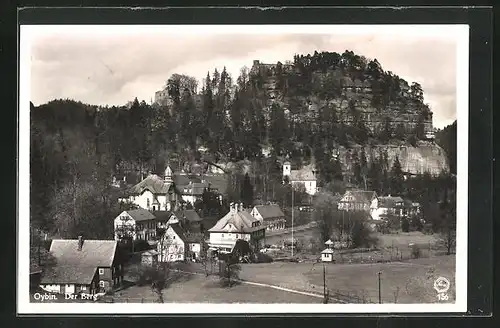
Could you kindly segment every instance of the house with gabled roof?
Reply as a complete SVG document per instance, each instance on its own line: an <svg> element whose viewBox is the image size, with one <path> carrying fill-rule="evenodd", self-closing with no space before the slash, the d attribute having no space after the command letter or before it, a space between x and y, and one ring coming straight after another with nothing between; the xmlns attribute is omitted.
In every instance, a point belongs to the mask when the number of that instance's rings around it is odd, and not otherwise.
<svg viewBox="0 0 500 328"><path fill-rule="evenodd" d="M114 220L114 234L117 241L125 239L140 240L152 241L156 239L156 230L158 226L167 222L169 218L165 218L154 214L143 208L129 210L121 212Z"/></svg>
<svg viewBox="0 0 500 328"><path fill-rule="evenodd" d="M173 172L169 165L165 170L163 178L155 174L150 174L144 179L129 189L126 197L120 199L121 202L126 202L134 204L141 208L152 211L161 210L172 210L180 203L181 195L173 180Z"/></svg>
<svg viewBox="0 0 500 328"><path fill-rule="evenodd" d="M258 219L261 223L261 224L265 226L268 231L285 229L286 220L285 215L281 209L278 204L269 204L265 205L258 205L254 206L254 207L250 213L253 217Z"/></svg>
<svg viewBox="0 0 500 328"><path fill-rule="evenodd" d="M402 217L405 213L405 202L401 197L388 195L383 197L378 197L378 206L372 214L372 219L377 220L388 218L389 216Z"/></svg>
<svg viewBox="0 0 500 328"><path fill-rule="evenodd" d="M378 200L377 195L375 191L353 190L347 190L338 203L338 209L344 211L364 211L370 214L374 213L378 207Z"/></svg>
<svg viewBox="0 0 500 328"><path fill-rule="evenodd" d="M158 261L163 262L172 262L190 260L196 261L200 258L203 240L203 235L198 233L192 233L184 229L184 227L179 223L175 223L173 224L167 224L165 231L162 236L160 236L157 245Z"/></svg>
<svg viewBox="0 0 500 328"><path fill-rule="evenodd" d="M54 256L55 264L44 271L41 278L40 283L41 288L50 292L69 294L82 293L91 294L107 292L120 285L123 280L123 258L119 252L117 245L117 241L111 240L84 240L82 236L78 236L80 238L71 240L56 239L52 241L50 248L50 253Z"/></svg>
<svg viewBox="0 0 500 328"><path fill-rule="evenodd" d="M317 183L317 172L314 164L307 165L297 170L291 170L291 162L287 161L283 163L283 178L286 179L294 186L301 184L305 187L306 192L310 195L314 195L318 192Z"/></svg>
<svg viewBox="0 0 500 328"><path fill-rule="evenodd" d="M203 223L202 225L203 220L198 214L195 210L189 209L183 209L171 212L168 220L166 224L180 224L186 231L194 233L203 232Z"/></svg>
<svg viewBox="0 0 500 328"><path fill-rule="evenodd" d="M209 246L211 250L223 253L228 253L232 252L237 240L243 240L251 244L261 244L265 236L266 227L262 225L260 220L252 216L249 211L244 208L242 204L230 203L230 211L223 217L210 229L208 231L210 235L209 242Z"/></svg>

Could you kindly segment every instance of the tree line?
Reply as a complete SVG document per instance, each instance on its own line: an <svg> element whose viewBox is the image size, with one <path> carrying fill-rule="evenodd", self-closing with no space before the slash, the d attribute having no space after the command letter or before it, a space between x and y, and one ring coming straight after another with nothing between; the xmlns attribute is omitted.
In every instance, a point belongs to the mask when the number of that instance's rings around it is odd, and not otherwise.
<svg viewBox="0 0 500 328"><path fill-rule="evenodd" d="M380 140L380 136L372 135L357 122L349 125L336 116L335 108L324 106L313 120L305 119L309 112L303 98L315 94L325 99L340 97L335 91L341 86L337 79L325 84L315 82L314 77L317 73L328 75L335 70L340 70L342 74L368 81L381 110L391 101L411 102L426 110L421 87L415 83L411 85L390 72L384 72L379 63L347 51L342 54L323 52L305 56L294 56L293 70L286 70L280 62L272 74L264 70L252 71L244 67L234 80L226 70L208 72L199 89L197 79L176 73L166 81L167 101L153 104L136 99L126 106L95 106L68 99L54 100L39 106L31 105L31 176L31 210L32 222L37 228L67 237L73 237L84 231L92 232L96 238L107 237L112 233L108 220L121 211L116 200L118 196L110 186L112 176L119 173L161 171L168 161L175 168L184 168L185 162L250 159L258 175L249 177L254 189L253 197L265 201L285 198L288 192L282 184L281 158L286 155L295 160L297 165L309 162L314 155L321 176L326 182L343 179L341 163L331 158L338 144L364 143L369 138ZM361 161L355 177L375 188L378 183L374 176L381 173L374 168L383 164L364 165ZM229 198L239 198L245 178L242 174L229 177ZM269 79L277 79L277 90L286 97L286 103L278 101L271 105L266 83ZM262 156L262 149L268 147L271 152L269 157ZM398 133L387 131L386 136L395 137ZM207 147L207 152L200 151L200 146ZM351 109L356 114L356 105Z"/></svg>

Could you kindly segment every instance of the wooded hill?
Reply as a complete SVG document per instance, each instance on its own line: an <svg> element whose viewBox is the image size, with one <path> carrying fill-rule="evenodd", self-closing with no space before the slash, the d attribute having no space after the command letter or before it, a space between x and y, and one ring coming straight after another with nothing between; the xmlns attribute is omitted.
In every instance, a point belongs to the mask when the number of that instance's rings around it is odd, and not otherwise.
<svg viewBox="0 0 500 328"><path fill-rule="evenodd" d="M296 55L291 63L268 65L255 63L251 70L244 68L235 80L225 70L208 73L199 90L196 80L189 76L173 74L165 84L164 96L152 105L136 99L126 106L99 107L67 99L55 100L36 107L31 105L31 197L32 216L44 224L60 226L52 221L57 216L73 217L94 215L76 203L83 198L74 195L93 195L87 200L94 203L95 216L110 216L116 210L114 196L109 188L109 183L113 175L129 172L162 171L167 161L175 168L190 169L183 164L200 161L219 162L249 160L267 181L253 180L255 189L261 190L260 184L270 185L271 180L281 181L280 161L286 156L294 159L295 165L307 164L313 157L323 179L329 181L342 177L341 167L332 156L340 145L348 148L357 145L399 142L417 145L419 139L424 139L433 113L423 101L423 90L418 83L410 84L391 72L385 72L377 60L369 60L350 51L342 53L317 53L305 56ZM452 134L439 139L442 144L451 145ZM262 150L269 150L270 154L266 159ZM103 203L102 207L95 205L96 201ZM88 226L93 220L84 220Z"/></svg>

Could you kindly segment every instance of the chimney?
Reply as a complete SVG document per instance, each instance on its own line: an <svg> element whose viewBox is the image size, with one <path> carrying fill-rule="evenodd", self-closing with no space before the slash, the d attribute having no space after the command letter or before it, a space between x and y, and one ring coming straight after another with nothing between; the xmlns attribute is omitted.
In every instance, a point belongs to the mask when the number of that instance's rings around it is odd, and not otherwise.
<svg viewBox="0 0 500 328"><path fill-rule="evenodd" d="M82 250L84 239L83 241L83 236L79 235L81 236L78 236L78 250L80 251Z"/></svg>
<svg viewBox="0 0 500 328"><path fill-rule="evenodd" d="M239 205L240 204L236 203L234 205L234 212L238 212L239 211L239 207L238 209Z"/></svg>
<svg viewBox="0 0 500 328"><path fill-rule="evenodd" d="M124 175L123 178L123 182L126 182L126 175Z"/></svg>

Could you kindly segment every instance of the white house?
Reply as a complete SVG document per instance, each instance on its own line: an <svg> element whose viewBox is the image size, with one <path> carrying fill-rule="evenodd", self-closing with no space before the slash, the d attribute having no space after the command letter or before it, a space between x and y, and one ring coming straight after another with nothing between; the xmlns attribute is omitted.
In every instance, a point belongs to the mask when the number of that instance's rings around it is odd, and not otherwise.
<svg viewBox="0 0 500 328"><path fill-rule="evenodd" d="M202 235L190 234L183 230L180 224L169 224L167 227L163 236L159 241L157 245L157 249L159 256L158 261L163 262L167 262L184 261L190 259L195 260L201 257L201 251Z"/></svg>
<svg viewBox="0 0 500 328"><path fill-rule="evenodd" d="M334 251L332 249L328 248L321 252L321 258L322 262L331 262L333 261L333 257Z"/></svg>
<svg viewBox="0 0 500 328"><path fill-rule="evenodd" d="M251 244L255 242L261 244L264 237L266 228L259 219L253 217L248 211L243 208L243 204L237 204L231 203L229 212L215 224L212 228L208 230L210 234L209 246L212 250L216 250L222 252L232 252L237 240L243 240L248 242Z"/></svg>
<svg viewBox="0 0 500 328"><path fill-rule="evenodd" d="M300 184L304 185L306 192L310 195L314 195L318 192L317 183L317 174L314 164L309 165L305 166L299 170L291 170L291 163L287 161L283 165L283 178L287 177L288 181L294 186Z"/></svg>
<svg viewBox="0 0 500 328"><path fill-rule="evenodd" d="M155 240L156 236L156 228L160 225L166 223L166 221L159 219L152 213L144 209L141 208L122 212L114 220L114 230L115 240L120 240L126 238L136 239L149 241L151 240Z"/></svg>
<svg viewBox="0 0 500 328"><path fill-rule="evenodd" d="M132 203L144 209L153 211L162 210L170 210L176 207L180 199L180 193L176 188L172 178L172 169L167 165L163 179L157 175L151 174L130 189L128 197L122 198L119 200L122 202L127 202Z"/></svg>
<svg viewBox="0 0 500 328"><path fill-rule="evenodd" d="M402 217L405 212L405 207L404 200L400 197L393 197L389 195L385 197L378 197L378 205L376 209L372 213L372 220L379 220L383 218L386 218L390 216Z"/></svg>
<svg viewBox="0 0 500 328"><path fill-rule="evenodd" d="M378 200L377 195L375 191L352 190L348 190L342 197L338 203L338 209L344 211L364 211L370 214L373 218L378 208Z"/></svg>
<svg viewBox="0 0 500 328"><path fill-rule="evenodd" d="M260 221L262 225L264 225L268 231L273 230L280 230L285 229L286 220L284 214L278 205L274 204L267 205L258 205L254 207L250 213L252 216Z"/></svg>

